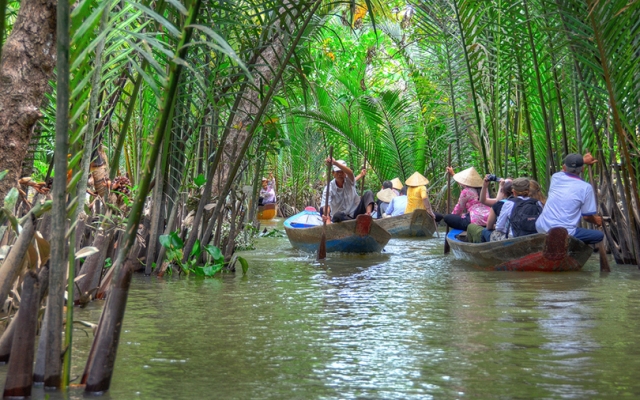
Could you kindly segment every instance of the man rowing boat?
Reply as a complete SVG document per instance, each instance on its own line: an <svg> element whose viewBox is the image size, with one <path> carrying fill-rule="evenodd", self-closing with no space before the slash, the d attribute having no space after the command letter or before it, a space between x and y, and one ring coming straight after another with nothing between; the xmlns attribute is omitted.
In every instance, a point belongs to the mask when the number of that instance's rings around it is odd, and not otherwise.
<svg viewBox="0 0 640 400"><path fill-rule="evenodd" d="M584 156L574 153L566 156L563 163L563 171L556 173L552 176L548 199L542 212L536 223L537 232L544 233L555 227L563 227L567 229L568 233L586 244L595 244L603 240L603 233L597 230L587 229L578 227L581 217L586 221L599 226L602 226L602 217L597 215L597 207L592 187L578 176L582 172L584 164L591 165L597 162L589 152Z"/></svg>
<svg viewBox="0 0 640 400"><path fill-rule="evenodd" d="M362 197L358 196L355 186L355 177L352 170L347 166L345 161L331 158L326 158L326 164L332 166L334 179L330 182L329 186L324 188L321 203L321 213L324 219L327 223L334 222L339 222L347 220L354 219L359 215L364 214L371 215L374 203L374 198L371 191L364 192ZM325 204L326 192L329 188L329 198L328 205Z"/></svg>

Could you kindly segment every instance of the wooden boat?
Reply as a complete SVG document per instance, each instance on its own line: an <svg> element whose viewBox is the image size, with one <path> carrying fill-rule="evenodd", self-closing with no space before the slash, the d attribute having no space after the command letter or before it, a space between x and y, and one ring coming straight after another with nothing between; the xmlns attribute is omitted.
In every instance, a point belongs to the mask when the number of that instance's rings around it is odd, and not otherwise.
<svg viewBox="0 0 640 400"><path fill-rule="evenodd" d="M389 233L374 222L371 216L361 215L354 220L345 221L338 223L331 223L326 226L326 252L370 253L381 252L392 236ZM294 248L309 252L317 252L323 231L322 220L318 212L307 209L291 217L284 222L284 227L290 242Z"/></svg>
<svg viewBox="0 0 640 400"><path fill-rule="evenodd" d="M259 206L258 209L257 219L262 220L268 220L272 219L276 216L277 212L277 204L275 203L270 203L262 206Z"/></svg>
<svg viewBox="0 0 640 400"><path fill-rule="evenodd" d="M437 228L434 220L425 210L419 209L411 213L397 216L379 219L374 222L390 233L392 237L431 237Z"/></svg>
<svg viewBox="0 0 640 400"><path fill-rule="evenodd" d="M470 262L475 266L484 269L500 271L540 271L545 272L568 271L576 271L582 268L593 252L593 248L585 244L581 241L569 235L565 228L553 228L546 234L536 234L487 243L466 243L455 237L463 231L457 230L451 230L446 238L455 257Z"/></svg>

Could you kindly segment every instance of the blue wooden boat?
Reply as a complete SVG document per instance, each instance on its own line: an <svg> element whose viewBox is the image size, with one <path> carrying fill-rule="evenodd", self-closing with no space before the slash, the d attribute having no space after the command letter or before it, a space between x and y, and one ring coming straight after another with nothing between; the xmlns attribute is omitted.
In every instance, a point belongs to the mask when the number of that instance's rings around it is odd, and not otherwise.
<svg viewBox="0 0 640 400"><path fill-rule="evenodd" d="M326 252L371 253L381 252L392 236L385 230L376 224L369 215L360 215L354 220L345 221L338 223L331 223L326 226ZM307 209L285 220L284 227L289 240L293 247L307 252L317 252L323 231L322 220L319 213L313 209Z"/></svg>

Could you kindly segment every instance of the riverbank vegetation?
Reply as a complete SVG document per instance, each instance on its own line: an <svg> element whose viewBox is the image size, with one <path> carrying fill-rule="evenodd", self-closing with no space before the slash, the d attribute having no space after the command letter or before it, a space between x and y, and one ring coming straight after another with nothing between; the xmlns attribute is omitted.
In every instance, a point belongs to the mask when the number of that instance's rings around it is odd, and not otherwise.
<svg viewBox="0 0 640 400"><path fill-rule="evenodd" d="M640 264L639 162L640 150L640 2L624 0L528 0L510 1L430 0L408 3L293 1L110 1L80 0L67 9L53 0L0 1L0 198L5 199L0 215L0 301L10 315L28 290L34 297L29 308L48 300L37 353L35 378L52 387L68 386L72 331L68 323L62 339L64 293L79 305L110 292L83 379L89 392L108 389L113 361L132 270L160 276L172 271L208 276L248 267L235 251L249 247L259 225L256 216L260 178L271 172L275 175L280 215L288 216L308 205L317 205L329 146L354 169L367 163L365 187L378 191L382 181L398 177L403 180L417 170L428 177L436 208L443 209L447 147L452 146L454 168L476 167L481 173L532 177L546 187L566 154L592 152L599 161L588 179L599 187L599 212L610 218L605 227L607 248L617 263ZM16 343L5 332L3 360L15 361ZM12 318L23 325L12 329L35 330L35 320ZM66 321L73 321L73 307L67 307ZM65 348L65 369L59 362Z"/></svg>

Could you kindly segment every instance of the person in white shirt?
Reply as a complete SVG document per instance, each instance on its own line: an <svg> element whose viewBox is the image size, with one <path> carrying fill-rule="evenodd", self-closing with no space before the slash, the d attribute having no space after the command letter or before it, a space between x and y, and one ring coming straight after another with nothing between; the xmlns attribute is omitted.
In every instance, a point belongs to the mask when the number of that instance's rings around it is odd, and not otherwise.
<svg viewBox="0 0 640 400"><path fill-rule="evenodd" d="M404 214L407 204L407 186L405 186L400 190L400 195L393 198L389 204L386 210L386 216L398 216Z"/></svg>
<svg viewBox="0 0 640 400"><path fill-rule="evenodd" d="M344 221L354 219L359 215L364 214L371 215L374 204L374 200L373 193L369 190L364 193L362 197L358 196L355 186L355 177L352 170L348 168L345 161L331 158L327 158L326 163L332 166L334 179L330 182L329 186L324 188L321 200L321 213L323 218L327 223ZM325 205L327 189L329 188L329 203Z"/></svg>
<svg viewBox="0 0 640 400"><path fill-rule="evenodd" d="M599 226L602 226L602 218L597 215L597 206L591 185L583 181L579 175L582 171L584 164L592 165L597 162L588 152L584 157L578 154L574 153L567 155L563 163L563 171L557 173L552 176L548 199L542 213L536 222L538 232L545 233L554 227L565 227L569 234L587 244L594 244L602 241L604 235L600 231L578 227L581 217L586 221Z"/></svg>

